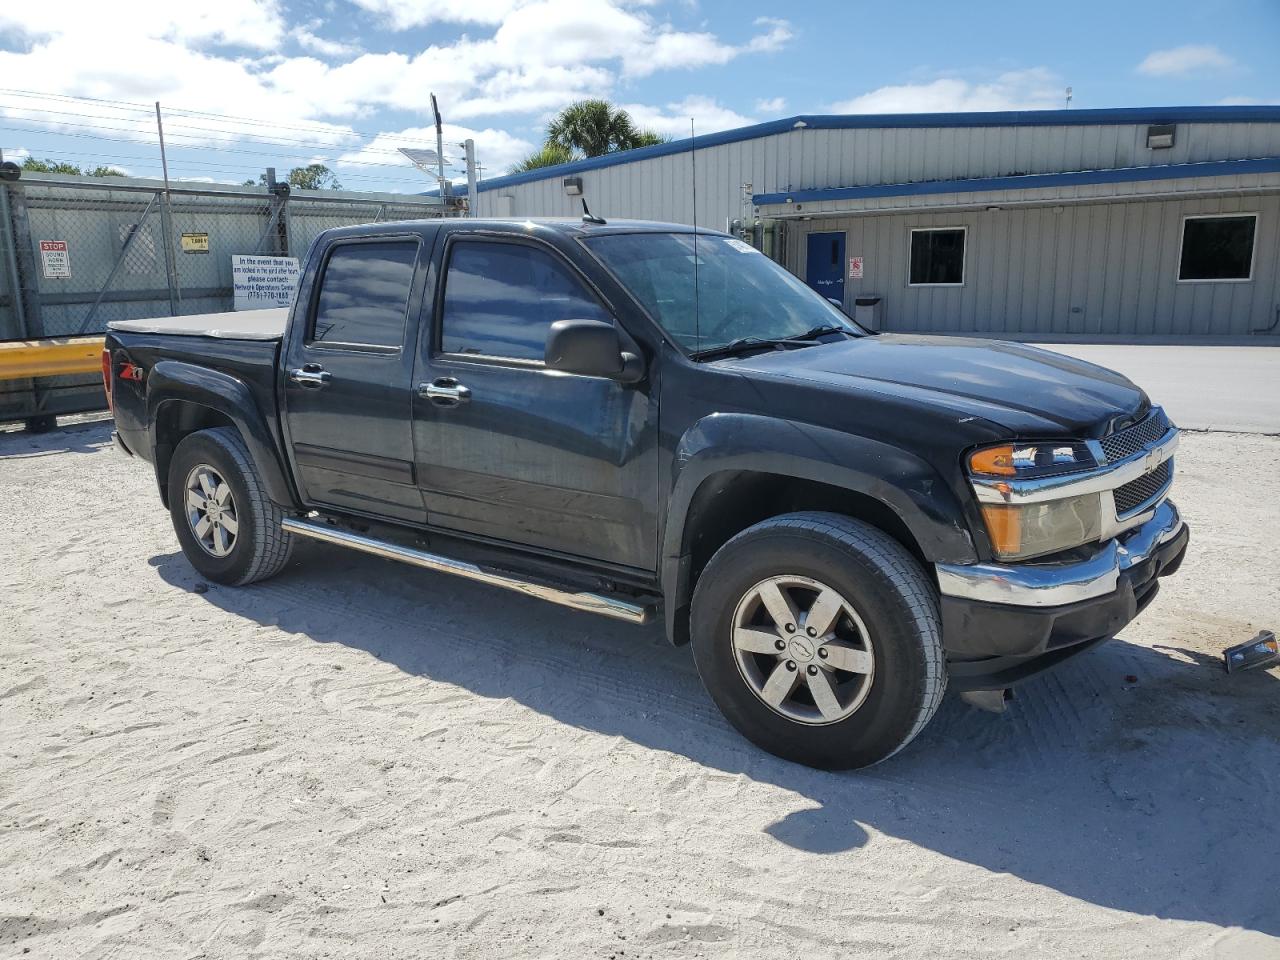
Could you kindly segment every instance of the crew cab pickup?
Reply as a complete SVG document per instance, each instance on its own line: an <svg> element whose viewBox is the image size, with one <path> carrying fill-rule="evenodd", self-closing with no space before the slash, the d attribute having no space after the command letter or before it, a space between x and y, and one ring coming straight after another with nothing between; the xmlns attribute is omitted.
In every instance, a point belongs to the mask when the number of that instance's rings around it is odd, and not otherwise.
<svg viewBox="0 0 1280 960"><path fill-rule="evenodd" d="M441 220L330 229L312 244L292 309L112 323L102 361L120 447L151 462L183 552L206 579L243 585L281 572L300 536L401 561L639 624L660 613L672 643L690 643L704 685L731 723L764 750L830 769L871 764L900 751L932 718L946 687L998 691L1112 637L1145 607L1183 558L1190 534L1168 496L1179 432L1144 392L1119 374L1031 346L982 340L870 333L759 251L723 233L649 222Z"/></svg>

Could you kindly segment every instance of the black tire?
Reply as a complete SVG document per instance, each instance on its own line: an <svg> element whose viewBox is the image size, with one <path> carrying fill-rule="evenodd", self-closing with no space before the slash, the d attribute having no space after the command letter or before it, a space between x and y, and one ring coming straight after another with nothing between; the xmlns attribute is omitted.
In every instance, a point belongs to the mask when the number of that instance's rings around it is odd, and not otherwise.
<svg viewBox="0 0 1280 960"><path fill-rule="evenodd" d="M908 744L929 722L942 700L947 678L936 589L915 558L895 540L870 525L837 513L803 512L774 517L747 529L721 547L699 577L692 604L691 629L696 666L707 690L733 726L756 745L780 757L817 768L844 769L867 766L889 758ZM774 577L807 578L832 587L853 608L865 628L874 666L859 704L851 715L828 723L818 717L807 723L784 715L764 702L746 678L733 642L734 619L740 606L758 585ZM760 654L768 670L773 668L768 654ZM790 654L776 654L784 667Z"/></svg>
<svg viewBox="0 0 1280 960"><path fill-rule="evenodd" d="M277 574L289 561L294 538L280 527L285 512L266 495L247 448L238 432L230 427L219 427L191 433L180 442L171 460L168 476L168 495L171 517L177 537L188 560L203 577L218 583L238 586L265 579ZM187 516L187 481L193 470L202 465L211 466L230 488L236 516L237 530L226 556L214 556L199 540Z"/></svg>

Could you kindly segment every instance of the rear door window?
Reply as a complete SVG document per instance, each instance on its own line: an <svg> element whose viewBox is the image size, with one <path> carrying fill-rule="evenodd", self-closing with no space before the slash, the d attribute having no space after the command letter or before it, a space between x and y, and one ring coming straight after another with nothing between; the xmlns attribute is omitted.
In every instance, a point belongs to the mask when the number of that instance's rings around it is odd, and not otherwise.
<svg viewBox="0 0 1280 960"><path fill-rule="evenodd" d="M341 243L333 249L324 268L310 340L321 345L355 345L398 349L403 341L418 249L416 241Z"/></svg>

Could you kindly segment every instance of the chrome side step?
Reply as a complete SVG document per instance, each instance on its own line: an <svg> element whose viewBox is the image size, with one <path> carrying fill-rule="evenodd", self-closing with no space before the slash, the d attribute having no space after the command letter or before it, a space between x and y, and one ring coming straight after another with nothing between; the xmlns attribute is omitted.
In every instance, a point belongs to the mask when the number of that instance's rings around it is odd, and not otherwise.
<svg viewBox="0 0 1280 960"><path fill-rule="evenodd" d="M474 564L372 538L306 519L285 518L281 526L287 532L435 571L452 574L575 609L598 614L636 624L646 624L653 617L653 608L587 592L573 592L521 579L511 575L486 570Z"/></svg>

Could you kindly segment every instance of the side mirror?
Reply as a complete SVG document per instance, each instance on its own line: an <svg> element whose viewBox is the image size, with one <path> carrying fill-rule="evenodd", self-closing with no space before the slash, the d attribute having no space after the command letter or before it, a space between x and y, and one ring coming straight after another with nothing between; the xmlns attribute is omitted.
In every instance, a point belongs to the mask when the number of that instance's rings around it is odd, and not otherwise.
<svg viewBox="0 0 1280 960"><path fill-rule="evenodd" d="M623 350L618 331L613 324L601 321L582 319L566 319L552 323L545 346L544 359L547 368L573 374L608 378L623 383L635 383L643 377L643 363L637 354Z"/></svg>

